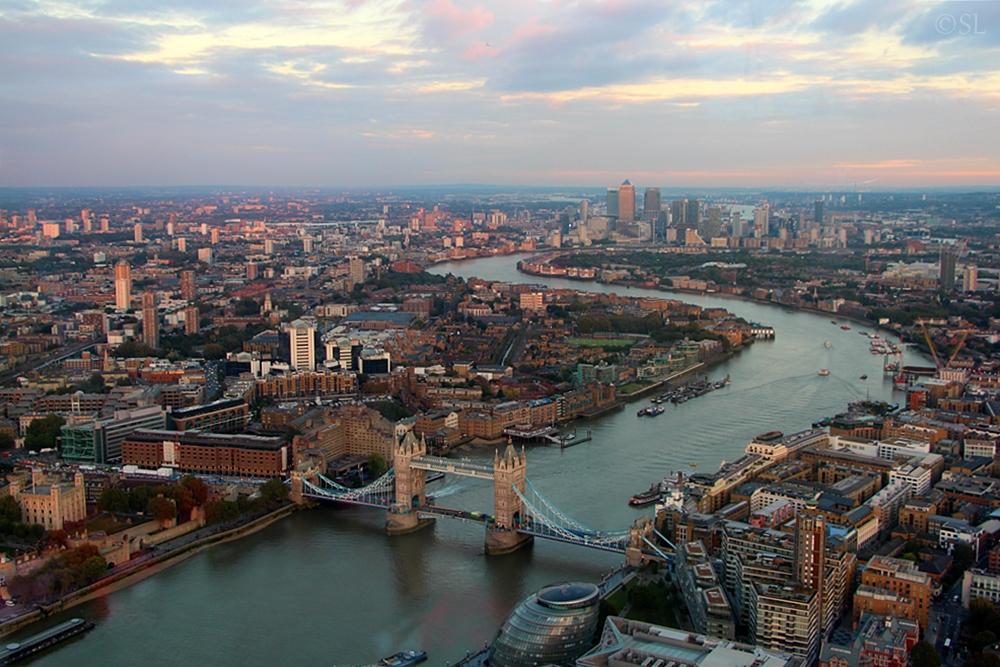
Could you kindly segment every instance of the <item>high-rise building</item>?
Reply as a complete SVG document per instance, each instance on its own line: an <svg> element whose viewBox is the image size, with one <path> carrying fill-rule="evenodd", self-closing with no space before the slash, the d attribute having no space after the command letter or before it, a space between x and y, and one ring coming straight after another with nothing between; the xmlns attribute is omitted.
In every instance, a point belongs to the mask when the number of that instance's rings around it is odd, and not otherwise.
<svg viewBox="0 0 1000 667"><path fill-rule="evenodd" d="M671 203L671 226L678 229L684 229L687 227L686 222L686 200L680 199L682 200L673 200Z"/></svg>
<svg viewBox="0 0 1000 667"><path fill-rule="evenodd" d="M348 278L353 288L353 285L363 283L365 279L364 272L364 261L358 257L351 257L349 260Z"/></svg>
<svg viewBox="0 0 1000 667"><path fill-rule="evenodd" d="M115 266L115 286L116 308L120 310L126 310L130 307L131 297L131 269L128 263L123 260Z"/></svg>
<svg viewBox="0 0 1000 667"><path fill-rule="evenodd" d="M632 222L635 218L635 192L634 187L627 178L619 188L619 201L618 205L619 215L619 220L623 222Z"/></svg>
<svg viewBox="0 0 1000 667"><path fill-rule="evenodd" d="M199 312L197 306L190 306L184 309L185 333L188 335L198 334L200 328L199 319Z"/></svg>
<svg viewBox="0 0 1000 667"><path fill-rule="evenodd" d="M692 200L687 200L685 208L685 227L688 229L699 229L701 219L700 210L700 202L696 199L690 199Z"/></svg>
<svg viewBox="0 0 1000 667"><path fill-rule="evenodd" d="M188 301L192 301L196 300L197 294L195 271L191 270L185 270L180 272L180 283L181 297Z"/></svg>
<svg viewBox="0 0 1000 667"><path fill-rule="evenodd" d="M619 215L619 200L620 202L619 191L617 188L607 188L606 209L606 215L611 218L617 218Z"/></svg>
<svg viewBox="0 0 1000 667"><path fill-rule="evenodd" d="M159 320L156 295L155 291L147 290L142 294L143 332L143 341L145 345L155 349L159 347Z"/></svg>
<svg viewBox="0 0 1000 667"><path fill-rule="evenodd" d="M290 363L293 370L305 370L314 371L316 367L315 336L316 327L311 323L299 318L285 327L290 339Z"/></svg>
<svg viewBox="0 0 1000 667"><path fill-rule="evenodd" d="M586 226L589 216L589 200L581 200L580 207L580 222L581 226Z"/></svg>
<svg viewBox="0 0 1000 667"><path fill-rule="evenodd" d="M819 653L821 638L820 617L821 599L816 590L791 582L781 584L757 583L752 584L751 631L756 646L773 651L786 651L806 658L806 664L812 665Z"/></svg>
<svg viewBox="0 0 1000 667"><path fill-rule="evenodd" d="M210 236L211 244L215 245L219 243L219 239L220 233L218 228L212 228Z"/></svg>
<svg viewBox="0 0 1000 667"><path fill-rule="evenodd" d="M941 289L947 291L954 289L955 283L955 275L958 252L954 246L942 246L940 253L940 273L939 284Z"/></svg>
<svg viewBox="0 0 1000 667"><path fill-rule="evenodd" d="M213 260L213 255L211 247L207 247L203 248L198 248L198 260L206 264L211 265Z"/></svg>
<svg viewBox="0 0 1000 667"><path fill-rule="evenodd" d="M800 512L796 515L795 524L795 556L796 578L799 583L818 592L823 599L825 591L826 551L826 521L822 515L805 512ZM820 620L820 628L824 627L823 604L819 609Z"/></svg>
<svg viewBox="0 0 1000 667"><path fill-rule="evenodd" d="M142 224L137 222L134 227L134 243L143 243L143 235Z"/></svg>
<svg viewBox="0 0 1000 667"><path fill-rule="evenodd" d="M769 205L765 204L754 209L754 236L757 238L767 238L770 234L770 212Z"/></svg>
<svg viewBox="0 0 1000 667"><path fill-rule="evenodd" d="M963 271L963 291L966 292L976 291L978 279L978 267L971 265L965 267Z"/></svg>
<svg viewBox="0 0 1000 667"><path fill-rule="evenodd" d="M722 227L722 208L719 206L712 206L708 208L708 216L703 223L702 237L708 240L721 236Z"/></svg>
<svg viewBox="0 0 1000 667"><path fill-rule="evenodd" d="M182 237L176 239L177 248L180 253L186 253L187 239Z"/></svg>
<svg viewBox="0 0 1000 667"><path fill-rule="evenodd" d="M644 195L643 219L654 221L658 219L661 207L661 192L659 187L646 187Z"/></svg>
<svg viewBox="0 0 1000 667"><path fill-rule="evenodd" d="M248 262L246 266L246 277L248 281L256 280L258 276L258 266L253 262Z"/></svg>
<svg viewBox="0 0 1000 667"><path fill-rule="evenodd" d="M918 569L916 564L906 560L882 556L873 556L861 573L861 584L855 592L853 599L853 608L855 621L864 613L885 615L917 621L921 627L927 628L934 583L929 574Z"/></svg>
<svg viewBox="0 0 1000 667"><path fill-rule="evenodd" d="M815 201L814 222L818 225L822 225L824 220L824 203L822 199L820 199Z"/></svg>

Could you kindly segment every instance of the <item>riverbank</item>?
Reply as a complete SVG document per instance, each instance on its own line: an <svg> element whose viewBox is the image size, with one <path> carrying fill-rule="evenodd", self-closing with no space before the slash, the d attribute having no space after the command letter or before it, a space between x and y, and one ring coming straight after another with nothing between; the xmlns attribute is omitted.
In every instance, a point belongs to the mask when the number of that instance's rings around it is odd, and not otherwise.
<svg viewBox="0 0 1000 667"><path fill-rule="evenodd" d="M76 590L50 605L37 605L35 610L0 625L0 636L4 636L54 614L69 609L93 599L126 588L142 581L212 546L235 540L257 532L294 512L298 507L292 504L280 508L240 526L201 538L160 555L151 558L133 567L103 578L83 588Z"/></svg>

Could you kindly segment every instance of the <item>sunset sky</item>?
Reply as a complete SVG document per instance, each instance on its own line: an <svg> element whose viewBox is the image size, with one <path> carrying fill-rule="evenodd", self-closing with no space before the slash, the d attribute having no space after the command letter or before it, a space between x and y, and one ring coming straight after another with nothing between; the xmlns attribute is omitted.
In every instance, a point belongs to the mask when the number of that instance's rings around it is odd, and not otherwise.
<svg viewBox="0 0 1000 667"><path fill-rule="evenodd" d="M671 2L663 0L348 0L338 1L254 0L3 0L0 4L0 186L237 185L379 186L464 183L543 185L615 185L628 176L635 185L824 188L1000 185L1000 2L784 1Z"/></svg>

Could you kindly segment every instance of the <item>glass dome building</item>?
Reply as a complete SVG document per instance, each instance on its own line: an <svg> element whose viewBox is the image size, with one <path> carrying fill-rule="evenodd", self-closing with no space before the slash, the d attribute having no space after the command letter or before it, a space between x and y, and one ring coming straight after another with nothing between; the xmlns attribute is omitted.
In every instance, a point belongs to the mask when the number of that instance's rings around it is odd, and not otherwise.
<svg viewBox="0 0 1000 667"><path fill-rule="evenodd" d="M489 653L490 667L536 667L549 664L570 665L590 648L597 627L600 592L595 584L574 582L549 585L522 601L505 619L492 644Z"/></svg>

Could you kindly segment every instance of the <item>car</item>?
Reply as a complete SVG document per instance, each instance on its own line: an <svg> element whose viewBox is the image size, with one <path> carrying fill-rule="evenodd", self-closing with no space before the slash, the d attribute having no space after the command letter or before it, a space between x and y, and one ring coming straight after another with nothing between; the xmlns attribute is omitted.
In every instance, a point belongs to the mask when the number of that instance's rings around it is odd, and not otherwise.
<svg viewBox="0 0 1000 667"><path fill-rule="evenodd" d="M13 600L9 600L9 599L5 601L5 605L8 607L12 607L16 606L16 604Z"/></svg>

